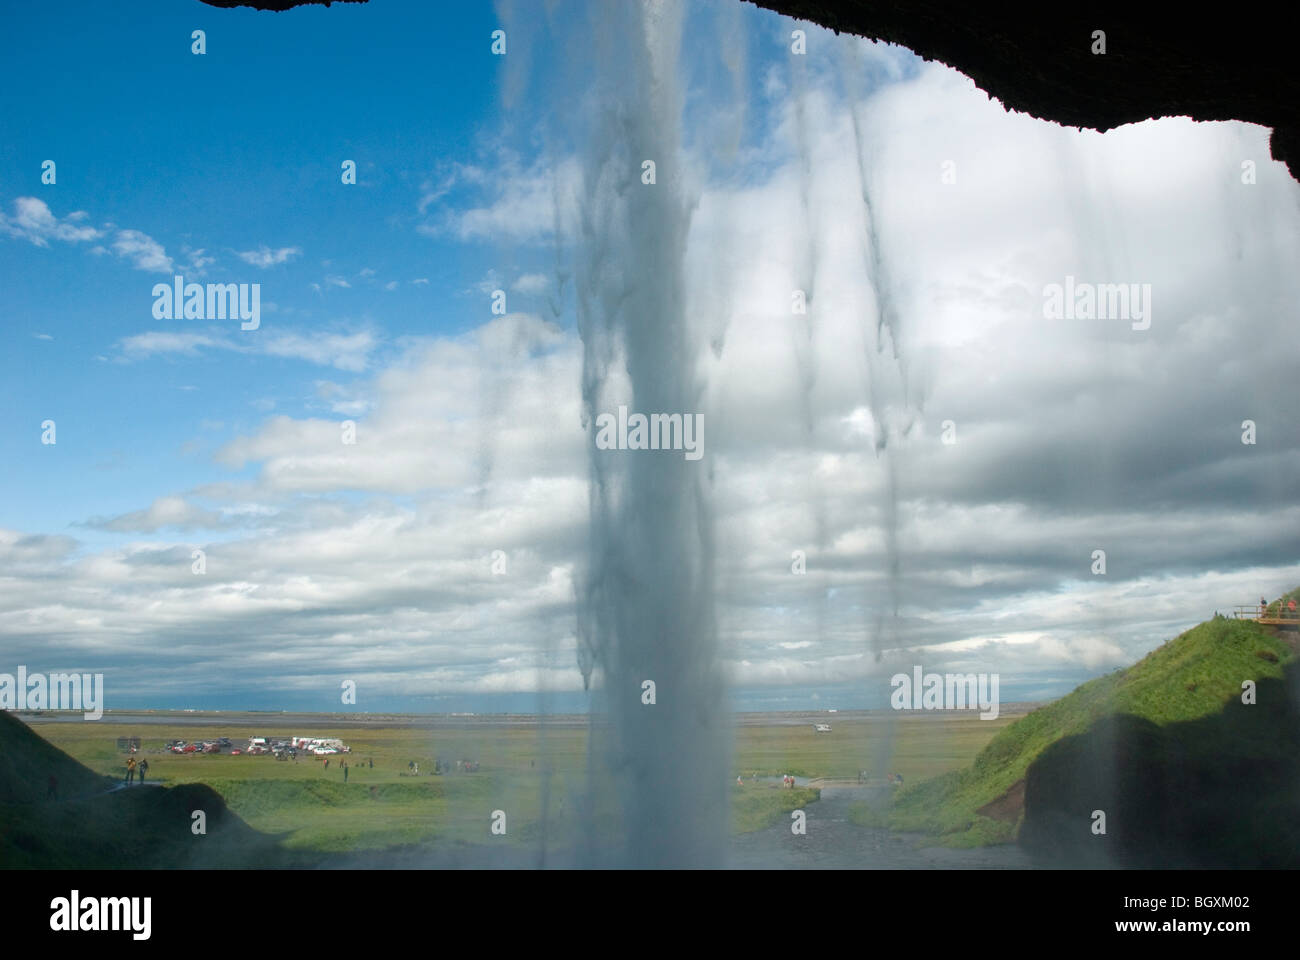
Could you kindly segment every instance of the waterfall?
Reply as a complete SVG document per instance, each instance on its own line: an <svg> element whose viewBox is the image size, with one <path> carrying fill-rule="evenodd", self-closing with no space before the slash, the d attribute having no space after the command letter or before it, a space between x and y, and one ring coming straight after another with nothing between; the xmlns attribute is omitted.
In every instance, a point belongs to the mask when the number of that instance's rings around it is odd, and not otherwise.
<svg viewBox="0 0 1300 960"><path fill-rule="evenodd" d="M610 815L623 849L610 852L604 827L591 841L588 859L637 866L720 866L727 838L728 734L714 607L714 551L707 455L693 462L675 450L610 450L596 446L595 420L624 406L637 413L691 416L700 410L703 386L697 373L700 342L685 310L684 256L692 212L681 145L682 92L678 86L681 7L671 2L593 4L597 101L585 153L574 270L578 321L583 347L582 397L588 429L590 504L588 571L579 591L580 658L587 681L598 670L592 758L610 782L615 811L592 807L597 820Z"/></svg>

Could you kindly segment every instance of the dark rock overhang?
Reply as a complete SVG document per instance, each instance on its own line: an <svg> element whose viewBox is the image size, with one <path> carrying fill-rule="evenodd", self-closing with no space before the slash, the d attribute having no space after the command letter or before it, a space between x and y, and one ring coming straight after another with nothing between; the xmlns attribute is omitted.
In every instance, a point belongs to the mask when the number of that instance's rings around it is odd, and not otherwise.
<svg viewBox="0 0 1300 960"><path fill-rule="evenodd" d="M1065 125L1102 131L1151 118L1182 116L1204 121L1240 120L1272 127L1271 154L1300 180L1300 75L1294 68L1294 34L1271 16L1224 10L1212 17L1195 16L1191 7L1173 13L1131 3L1041 4L1034 7L927 0L747 0L759 6L832 29L905 46L927 60L936 60L959 70L1007 108ZM1093 32L1105 31L1106 54L1093 54Z"/></svg>

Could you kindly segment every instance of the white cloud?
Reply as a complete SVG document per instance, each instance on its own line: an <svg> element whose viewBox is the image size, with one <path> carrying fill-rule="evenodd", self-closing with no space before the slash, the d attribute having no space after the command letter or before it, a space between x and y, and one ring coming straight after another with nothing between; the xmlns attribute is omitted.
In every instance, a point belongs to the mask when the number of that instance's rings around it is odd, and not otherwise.
<svg viewBox="0 0 1300 960"><path fill-rule="evenodd" d="M261 245L257 249L246 251L236 251L237 256L248 264L264 269L284 263L303 252L297 246L272 249L265 245Z"/></svg>
<svg viewBox="0 0 1300 960"><path fill-rule="evenodd" d="M151 331L124 338L119 345L123 353L129 357L145 356L155 354L177 353L189 356L197 356L202 347L224 347L233 350L233 345L229 346L221 339L201 334L164 331Z"/></svg>
<svg viewBox="0 0 1300 960"><path fill-rule="evenodd" d="M309 335L290 333L278 333L266 338L264 343L257 344L260 352L270 355L295 358L321 365L333 366L340 370L359 371L366 369L370 355L377 345L377 340L368 330L346 335L313 333Z"/></svg>
<svg viewBox="0 0 1300 960"><path fill-rule="evenodd" d="M545 291L550 281L546 275L539 273L530 273L522 275L513 282L511 290L530 295L535 295Z"/></svg>
<svg viewBox="0 0 1300 960"><path fill-rule="evenodd" d="M260 333L255 337L221 334L193 333L179 333L168 331L149 331L124 338L119 345L125 359L135 359L161 354L178 354L196 357L203 349L216 349L234 352L291 358L347 371L358 372L367 369L372 353L380 343L373 332L364 330L348 334L332 333L313 333L307 334L285 331Z"/></svg>
<svg viewBox="0 0 1300 960"><path fill-rule="evenodd" d="M482 168L471 164L455 163L436 180L430 179L421 183L421 196L417 206L418 212L422 217L426 212L428 207L442 199L458 186L463 184L476 185L483 184L486 174Z"/></svg>
<svg viewBox="0 0 1300 960"><path fill-rule="evenodd" d="M192 249L187 246L182 246L182 252L189 262L183 269L184 274L188 276L201 277L206 276L206 268L217 261L215 257L207 255L204 249Z"/></svg>
<svg viewBox="0 0 1300 960"><path fill-rule="evenodd" d="M355 387L342 385L328 381L316 381L316 394L328 403L332 412L349 417L358 417L369 411L372 406L372 399L363 391L357 391Z"/></svg>
<svg viewBox="0 0 1300 960"><path fill-rule="evenodd" d="M46 247L51 239L72 243L89 241L103 236L103 232L83 223L88 215L83 211L75 211L61 219L55 216L45 202L35 197L19 197L14 200L14 213L11 217L0 213L0 232L27 240L37 246Z"/></svg>
<svg viewBox="0 0 1300 960"><path fill-rule="evenodd" d="M151 237L141 231L130 229L124 229L117 232L112 244L112 251L122 258L129 260L135 269L153 272L174 273L174 261L167 255L163 246Z"/></svg>
<svg viewBox="0 0 1300 960"><path fill-rule="evenodd" d="M501 167L484 178L483 188L490 198L485 205L443 211L440 217L417 225L418 232L431 237L450 235L463 241L512 239L521 242L537 242L553 236L558 222L562 232L575 222L580 169L575 159L567 158L552 165L541 161L524 169L514 158L507 158Z"/></svg>
<svg viewBox="0 0 1300 960"><path fill-rule="evenodd" d="M86 522L87 526L115 532L138 532L151 533L165 527L184 528L215 528L221 526L223 521L220 512L202 509L179 495L157 498L148 508L123 514L110 518L95 518Z"/></svg>

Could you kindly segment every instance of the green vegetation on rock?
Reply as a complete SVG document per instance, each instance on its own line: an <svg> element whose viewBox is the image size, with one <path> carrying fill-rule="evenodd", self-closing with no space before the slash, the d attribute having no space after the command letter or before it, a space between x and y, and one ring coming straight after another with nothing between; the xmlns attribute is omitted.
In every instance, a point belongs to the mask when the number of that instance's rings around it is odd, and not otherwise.
<svg viewBox="0 0 1300 960"><path fill-rule="evenodd" d="M1292 644L1261 625L1216 616L1157 648L1133 666L1084 683L1072 693L1029 714L1002 730L967 768L949 772L901 790L884 820L894 829L925 832L944 845L962 847L1014 841L1024 811L1017 793L1031 765L1048 747L1067 737L1084 733L1100 721L1119 715L1135 716L1164 728L1214 716L1241 697L1243 680L1282 679L1285 667L1296 658ZM1237 727L1221 742L1198 741L1198 751L1266 761L1280 749L1277 738L1256 737L1243 740ZM881 812L858 807L851 817L863 825L882 822Z"/></svg>

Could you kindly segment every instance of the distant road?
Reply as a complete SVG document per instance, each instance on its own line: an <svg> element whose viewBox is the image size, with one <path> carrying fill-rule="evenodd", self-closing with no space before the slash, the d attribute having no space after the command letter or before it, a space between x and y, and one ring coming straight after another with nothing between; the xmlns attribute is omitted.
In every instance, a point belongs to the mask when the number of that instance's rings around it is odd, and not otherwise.
<svg viewBox="0 0 1300 960"><path fill-rule="evenodd" d="M215 711L160 711L105 712L101 721L86 721L80 711L17 712L17 716L29 725L48 723L97 723L131 725L237 726L260 728L324 728L407 727L418 729L457 729L529 727L545 724L552 727L577 728L588 726L589 718L584 714L387 714ZM836 725L905 718L950 722L955 716L978 711L898 711L878 710L751 712L732 714L733 720L739 726L798 726L828 722L832 727L832 737ZM1000 717L1020 716L1042 705L1037 703L1007 703L1000 706Z"/></svg>
<svg viewBox="0 0 1300 960"><path fill-rule="evenodd" d="M91 723L133 725L200 726L229 726L279 728L344 727L407 727L429 729L537 726L542 718L549 726L580 727L587 725L586 715L559 715L540 718L535 715L435 715L284 713L156 711L142 712L122 712L106 711L100 721L85 721L81 712L45 712L38 713L20 712L18 717L29 725L48 723Z"/></svg>

